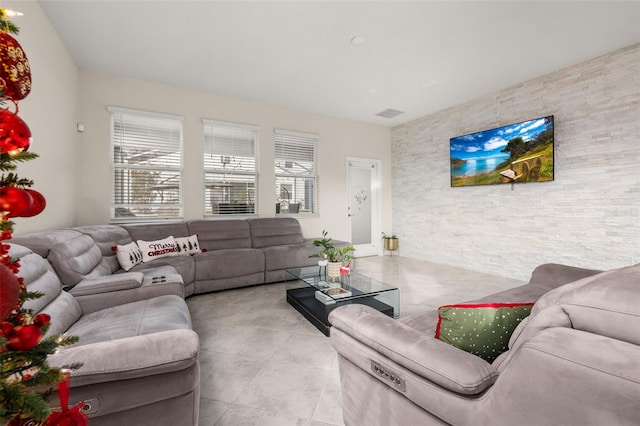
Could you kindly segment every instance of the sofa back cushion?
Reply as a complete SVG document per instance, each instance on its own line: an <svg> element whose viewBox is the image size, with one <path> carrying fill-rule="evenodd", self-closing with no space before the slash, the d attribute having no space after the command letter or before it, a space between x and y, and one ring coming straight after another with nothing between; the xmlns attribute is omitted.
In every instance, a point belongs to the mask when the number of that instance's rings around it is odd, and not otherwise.
<svg viewBox="0 0 640 426"><path fill-rule="evenodd" d="M56 230L52 230L38 231L25 234L13 235L11 241L14 244L26 247L42 257L47 258L51 249L56 243L74 238L82 234L74 229L58 229Z"/></svg>
<svg viewBox="0 0 640 426"><path fill-rule="evenodd" d="M110 267L112 273L120 269L120 265L117 259L117 253L114 249L115 246L122 245L126 245L132 242L130 235L124 228L116 225L95 225L93 226L84 226L72 228L79 232L90 236L94 241L100 250L102 255L105 259Z"/></svg>
<svg viewBox="0 0 640 426"><path fill-rule="evenodd" d="M530 285L536 286L544 288L548 291L565 284L579 280L583 278L597 274L603 271L574 267L568 267L565 265L551 263L548 263L537 266L533 271L529 281Z"/></svg>
<svg viewBox="0 0 640 426"><path fill-rule="evenodd" d="M48 258L62 282L65 286L72 287L85 278L97 277L112 274L112 269L107 260L103 259L102 252L90 236L81 234L78 237L57 243L51 248Z"/></svg>
<svg viewBox="0 0 640 426"><path fill-rule="evenodd" d="M196 220L187 222L187 224L190 235L196 234L201 249L214 250L244 248L251 248L251 237L249 225L245 219L227 219L225 220Z"/></svg>
<svg viewBox="0 0 640 426"><path fill-rule="evenodd" d="M281 245L298 244L304 242L300 225L297 219L293 218L257 218L248 220L251 232L251 238L253 247L258 248L270 246Z"/></svg>
<svg viewBox="0 0 640 426"><path fill-rule="evenodd" d="M182 222L165 222L161 223L144 223L124 224L120 225L129 233L132 241L142 240L147 241L154 241L163 239L169 236L178 237L185 237L189 235L186 223Z"/></svg>
<svg viewBox="0 0 640 426"><path fill-rule="evenodd" d="M59 279L52 269L49 263L39 255L22 246L10 244L10 255L18 259L20 264L18 275L23 278L28 291L39 292L44 296L34 299L26 300L23 304L24 309L32 309L34 313L44 312L51 316L51 324L46 336L63 333L81 317L81 309L77 301L69 294L61 290L61 284Z"/></svg>
<svg viewBox="0 0 640 426"><path fill-rule="evenodd" d="M640 264L633 266L607 271L569 283L545 294L535 304L530 317L523 321L513 334L510 344L512 349L543 329L553 327L568 327L640 345L640 274Z"/></svg>

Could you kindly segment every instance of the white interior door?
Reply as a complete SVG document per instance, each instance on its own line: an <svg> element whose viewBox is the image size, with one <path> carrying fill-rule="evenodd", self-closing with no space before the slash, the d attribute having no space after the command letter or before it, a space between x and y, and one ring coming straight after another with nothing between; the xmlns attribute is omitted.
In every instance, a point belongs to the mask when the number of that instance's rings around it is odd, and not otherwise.
<svg viewBox="0 0 640 426"><path fill-rule="evenodd" d="M379 204L380 194L380 160L348 157L347 162L347 184L349 197L348 202L348 221L350 240L356 249L355 255L359 257L377 255L380 242L379 234L380 222L380 208Z"/></svg>

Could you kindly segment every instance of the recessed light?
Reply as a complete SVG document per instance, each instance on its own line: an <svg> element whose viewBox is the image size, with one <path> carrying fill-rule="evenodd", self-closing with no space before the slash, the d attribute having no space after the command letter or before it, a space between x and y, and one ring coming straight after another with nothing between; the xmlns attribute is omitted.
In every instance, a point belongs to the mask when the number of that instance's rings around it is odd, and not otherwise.
<svg viewBox="0 0 640 426"><path fill-rule="evenodd" d="M362 36L354 36L356 37L352 37L351 40L350 39L352 45L360 45L365 43L365 38Z"/></svg>

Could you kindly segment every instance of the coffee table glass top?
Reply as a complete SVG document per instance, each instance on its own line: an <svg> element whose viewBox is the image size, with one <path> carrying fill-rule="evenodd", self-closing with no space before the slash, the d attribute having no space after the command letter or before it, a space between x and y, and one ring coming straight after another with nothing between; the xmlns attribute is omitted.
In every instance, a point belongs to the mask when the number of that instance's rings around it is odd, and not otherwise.
<svg viewBox="0 0 640 426"><path fill-rule="evenodd" d="M346 292L336 292L329 286L334 287L336 283L330 283L326 273L326 269L319 266L308 266L310 267L295 268L287 269L288 278L294 278L303 282L307 285L321 291L331 297L338 302L354 301L354 299L376 296L377 299L382 299L392 307L394 312L394 317L399 316L399 290L395 287L360 274L356 272L352 272L348 275L342 275L340 281L340 287Z"/></svg>

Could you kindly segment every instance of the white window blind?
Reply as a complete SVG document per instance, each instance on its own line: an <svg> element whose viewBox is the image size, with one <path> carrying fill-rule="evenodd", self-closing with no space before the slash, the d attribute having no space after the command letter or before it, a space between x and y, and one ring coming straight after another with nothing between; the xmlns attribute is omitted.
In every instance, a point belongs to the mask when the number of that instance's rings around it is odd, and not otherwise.
<svg viewBox="0 0 640 426"><path fill-rule="evenodd" d="M205 215L233 215L254 214L258 212L258 201L256 191L258 184L258 177L256 165L256 153L259 128L257 126L208 120L203 120L204 132L204 147Z"/></svg>
<svg viewBox="0 0 640 426"><path fill-rule="evenodd" d="M108 107L111 117L111 172L112 192L111 219L115 221L122 220L179 218L183 216L182 185L182 117Z"/></svg>
<svg viewBox="0 0 640 426"><path fill-rule="evenodd" d="M275 129L275 163L276 193L277 199L276 214L294 214L307 213L318 214L319 210L319 188L317 172L317 165L316 146L319 139L318 135Z"/></svg>

